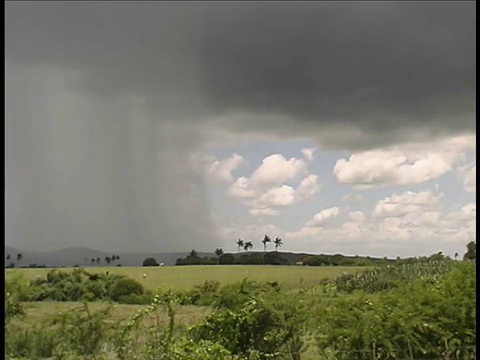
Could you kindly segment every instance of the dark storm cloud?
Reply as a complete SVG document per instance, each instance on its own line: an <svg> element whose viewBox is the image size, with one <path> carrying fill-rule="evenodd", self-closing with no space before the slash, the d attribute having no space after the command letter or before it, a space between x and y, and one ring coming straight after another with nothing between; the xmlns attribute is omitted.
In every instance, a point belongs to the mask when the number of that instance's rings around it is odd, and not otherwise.
<svg viewBox="0 0 480 360"><path fill-rule="evenodd" d="M212 5L212 12L205 22L206 30L202 45L203 83L209 103L217 109L288 114L299 122L291 126L301 127L304 122L326 126L336 123L347 124L366 133L364 146L374 146L383 141L401 141L420 129L427 131L427 136L474 130L475 45L475 16L473 3L433 2L414 3L408 2L357 2L263 3ZM375 141L368 133L380 134L385 138ZM347 144L337 143L341 148Z"/></svg>
<svg viewBox="0 0 480 360"><path fill-rule="evenodd" d="M215 238L208 207L202 195L203 186L189 163L189 156L220 130L281 137L309 136L325 147L341 149L368 148L474 130L475 40L475 3L469 2L124 2L7 2L5 19L6 93L6 149L7 237L52 244L67 241L78 243L87 238L132 248L132 240L145 247L159 244L158 250L183 250L200 242L213 249ZM143 110L131 111L136 106Z"/></svg>
<svg viewBox="0 0 480 360"><path fill-rule="evenodd" d="M181 114L193 103L198 113L195 84L196 70L195 13L195 6L184 6L180 3L145 3L121 2L115 3L101 2L48 3L7 4L6 33L6 59L15 63L38 64L46 64L73 71L72 85L77 90L100 96L107 96L113 94L132 94L145 97L161 108L163 117L168 117L170 112L178 113L177 108L182 107Z"/></svg>
<svg viewBox="0 0 480 360"><path fill-rule="evenodd" d="M100 93L125 92L145 95L152 105L172 117L195 118L233 112L278 114L292 119L288 133L294 128L301 133L303 123L309 130L318 123L319 134L323 126L340 123L352 126L369 140L362 146L376 146L369 134L373 133L402 142L412 132L425 131L427 136L469 131L474 129L475 43L475 4L471 2L299 2L111 3L8 4L6 23L6 60L40 62L68 67L80 71L83 87ZM252 120L249 126L233 124L234 129L256 130Z"/></svg>

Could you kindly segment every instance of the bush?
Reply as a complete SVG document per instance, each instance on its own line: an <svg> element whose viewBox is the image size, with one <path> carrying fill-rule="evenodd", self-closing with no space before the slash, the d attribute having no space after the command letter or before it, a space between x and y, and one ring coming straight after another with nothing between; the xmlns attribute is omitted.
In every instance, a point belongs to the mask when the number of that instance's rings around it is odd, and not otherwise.
<svg viewBox="0 0 480 360"><path fill-rule="evenodd" d="M157 259L151 258L147 258L143 261L142 266L146 267L151 266L159 266L159 265L156 260Z"/></svg>
<svg viewBox="0 0 480 360"><path fill-rule="evenodd" d="M79 355L86 356L90 356L99 353L102 345L108 338L108 326L106 321L109 316L111 311L111 307L107 307L101 310L94 312L90 311L87 304L85 302L82 307L75 309L64 314L57 315L54 319L54 323L59 325L58 331L62 336L62 344L65 350L70 350Z"/></svg>
<svg viewBox="0 0 480 360"><path fill-rule="evenodd" d="M56 348L61 338L57 331L50 329L47 330L46 324L42 323L31 326L22 326L19 324L11 324L6 331L5 342L5 352L6 358L13 358L36 359L51 358L55 356Z"/></svg>
<svg viewBox="0 0 480 360"><path fill-rule="evenodd" d="M127 278L118 278L109 291L109 296L112 300L116 301L120 301L122 297L126 296L135 295L141 295L144 293L144 289L142 285L137 281L133 279Z"/></svg>
<svg viewBox="0 0 480 360"><path fill-rule="evenodd" d="M288 355L293 359L299 359L302 345L301 337L302 329L299 309L295 303L289 302L284 297L278 296L272 297L251 298L240 307L234 310L228 309L222 309L210 315L198 324L190 328L189 335L195 342L210 341L225 348L233 354L248 358L255 357L259 359L277 358Z"/></svg>
<svg viewBox="0 0 480 360"><path fill-rule="evenodd" d="M31 288L29 286L29 282L25 278L22 273L14 273L6 279L5 286L5 290L11 300L18 301L27 301L28 297L31 292Z"/></svg>
<svg viewBox="0 0 480 360"><path fill-rule="evenodd" d="M5 311L6 321L13 317L18 316L24 315L24 311L23 307L19 301L10 293L6 291Z"/></svg>
<svg viewBox="0 0 480 360"><path fill-rule="evenodd" d="M260 265L264 264L264 260L263 253L251 252L253 253L245 254L241 254L238 260L237 261L238 264L249 265Z"/></svg>
<svg viewBox="0 0 480 360"><path fill-rule="evenodd" d="M236 309L241 308L250 300L260 295L264 295L268 293L279 293L281 289L276 285L271 285L267 283L263 283L247 280L249 279L244 279L243 281L225 285L219 289L218 293L214 296L211 305L218 308Z"/></svg>
<svg viewBox="0 0 480 360"><path fill-rule="evenodd" d="M275 252L269 252L264 254L264 263L268 265L284 265L288 263L288 261L281 253Z"/></svg>
<svg viewBox="0 0 480 360"><path fill-rule="evenodd" d="M228 253L221 255L219 258L219 263L220 265L224 265L235 264L236 260L234 255L229 253Z"/></svg>
<svg viewBox="0 0 480 360"><path fill-rule="evenodd" d="M48 358L63 359L83 359L97 356L101 354L103 345L108 343L110 328L106 320L111 312L109 307L92 313L84 303L84 306L65 313L48 317L40 323L26 325L19 322L12 324L8 327L5 345L7 358L17 358L40 359Z"/></svg>
<svg viewBox="0 0 480 360"><path fill-rule="evenodd" d="M148 303L152 298L152 293L145 293L143 287L139 282L121 275L91 274L82 269L76 269L71 272L60 272L57 270L53 270L48 273L46 278L38 278L29 282L19 275L15 274L8 278L6 285L6 290L18 301L42 301L46 300L65 301L82 301L111 300L130 303L143 304Z"/></svg>
<svg viewBox="0 0 480 360"><path fill-rule="evenodd" d="M189 295L191 300L192 300L192 304L197 305L202 305L206 306L210 305L214 302L220 288L220 283L216 281L206 281L201 285L195 285L191 291L189 291Z"/></svg>
<svg viewBox="0 0 480 360"><path fill-rule="evenodd" d="M146 305L150 304L153 300L154 296L152 291L146 291L142 294L133 294L123 295L119 297L118 302L124 304L129 304Z"/></svg>
<svg viewBox="0 0 480 360"><path fill-rule="evenodd" d="M412 279L398 284L392 290L369 294L362 291L329 299L321 308L317 306L318 312L314 317L322 320L317 323L317 343L320 353L329 353L337 359L372 359L374 354L381 359L431 358L475 359L475 274L474 264L470 269L460 264L457 268L436 281L428 277Z"/></svg>
<svg viewBox="0 0 480 360"><path fill-rule="evenodd" d="M435 282L452 269L453 262L446 258L440 259L437 257L405 262L401 262L395 265L391 265L383 266L351 274L344 274L335 278L331 281L325 281L332 283L338 291L350 293L357 290L363 290L371 293L381 291L392 289L410 281L421 278L427 278Z"/></svg>

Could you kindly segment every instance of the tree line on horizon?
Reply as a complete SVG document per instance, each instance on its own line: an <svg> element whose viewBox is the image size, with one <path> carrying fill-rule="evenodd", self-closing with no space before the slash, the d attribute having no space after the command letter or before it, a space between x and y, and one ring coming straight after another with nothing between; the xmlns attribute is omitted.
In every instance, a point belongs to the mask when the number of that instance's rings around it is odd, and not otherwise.
<svg viewBox="0 0 480 360"><path fill-rule="evenodd" d="M21 253L17 253L16 256L17 263L16 264L13 260L8 264L9 265L5 264L7 268L22 267L33 267L31 268L40 267L45 267L45 265L30 264L27 266L22 266L20 265L21 261L23 258L23 254ZM103 259L104 263L108 265L113 262L120 260L120 256L118 255L113 255L111 256L107 256ZM103 260L99 257L95 258L85 258L84 261L85 264L92 264L92 265L96 264L100 265L102 261ZM7 254L6 256L6 260L12 260L11 254ZM115 266L121 266L120 262ZM74 266L78 268L78 265Z"/></svg>
<svg viewBox="0 0 480 360"><path fill-rule="evenodd" d="M263 257L255 253L247 254L243 254L238 259L232 254L225 254L222 248L216 248L214 252L217 258L200 257L196 251L192 250L186 258L178 258L175 265L210 265L245 264L257 264L280 265L287 264L288 260L278 254L278 248L282 246L283 242L281 238L277 237L272 241L271 237L266 234L261 242L263 244L264 252ZM239 253L242 249L247 252L253 248L253 241L245 241L240 238L236 242ZM275 250L276 254L266 254L266 248L268 243L273 243L275 246Z"/></svg>
<svg viewBox="0 0 480 360"><path fill-rule="evenodd" d="M108 265L112 262L117 261L115 260L120 260L120 256L118 255L112 255L111 257L109 256L105 256L105 258L103 259L106 264ZM85 263L91 262L89 263L94 264L96 264L94 263L100 264L102 260L100 257L96 257L98 258L90 258L92 259L86 258L84 259Z"/></svg>
<svg viewBox="0 0 480 360"><path fill-rule="evenodd" d="M372 258L368 256L364 257L358 256L345 256L340 254L330 255L321 254L304 256L301 260L292 255L294 254L278 253L278 248L282 246L283 242L281 238L277 237L273 240L266 234L261 242L264 248L263 254L258 252L244 253L236 256L230 253L224 253L223 248L216 248L214 252L216 258L200 257L197 251L192 250L186 258L178 258L175 265L262 265L283 265L300 263L310 266L369 266L377 264L381 262L387 263L401 260L408 261L408 259L400 259L399 257L395 260ZM472 240L466 245L467 251L463 257L463 261L476 260L476 241ZM247 252L254 247L252 241L245 241L240 238L236 241L239 253L242 249ZM20 262L23 258L23 253L16 253L17 265L13 261L9 264L5 263L5 267L11 268L20 267ZM108 265L113 262L120 260L120 255L107 256L102 260ZM85 258L83 262L100 265L102 261L101 257L95 258ZM159 266L155 259L148 258L149 261L144 261L142 266ZM273 243L275 246L275 252L266 252L267 243ZM21 266L22 267L45 267L45 265L30 264L29 266ZM7 253L6 258L7 261L12 259L11 255ZM458 253L455 253L454 258L458 260ZM441 251L436 256L444 256ZM120 262L115 266L121 266Z"/></svg>
<svg viewBox="0 0 480 360"><path fill-rule="evenodd" d="M224 253L222 248L215 249L216 258L200 257L197 251L192 250L189 255L184 258L178 258L175 265L291 265L295 264L311 266L373 266L383 264L389 264L399 262L410 262L418 257L403 259L397 257L396 259L380 258L375 258L368 256L347 256L340 254L329 255L325 254L311 255L306 256L287 253L279 253L278 250L282 243L281 239L277 237L273 242L276 245L275 252L266 252L266 244L272 242L270 236L266 235L262 241L264 248L264 253L255 252L245 253L240 253L241 248L246 251L253 247L251 241L245 241L238 239L236 243L240 254ZM476 241L471 241L466 245L467 251L463 257L463 261L476 260ZM443 252L438 252L430 257L444 258ZM454 253L455 260L458 260L458 253Z"/></svg>

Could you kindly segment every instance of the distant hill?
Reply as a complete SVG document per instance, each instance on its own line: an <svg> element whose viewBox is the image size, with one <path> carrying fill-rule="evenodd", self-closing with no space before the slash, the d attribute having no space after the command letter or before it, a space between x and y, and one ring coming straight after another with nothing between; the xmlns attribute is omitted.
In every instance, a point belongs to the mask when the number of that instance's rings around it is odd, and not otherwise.
<svg viewBox="0 0 480 360"><path fill-rule="evenodd" d="M32 264L51 266L65 266L86 265L85 259L88 259L100 257L102 261L107 254L103 252L87 248L79 247L71 248L50 252L30 252L21 250L7 246L5 246L5 257L10 253L11 259L5 261L7 265L13 261L17 266L24 266ZM17 254L22 253L22 259L17 262Z"/></svg>
<svg viewBox="0 0 480 360"><path fill-rule="evenodd" d="M5 260L5 266L13 262L18 266L26 266L33 264L51 266L92 266L91 258L96 259L100 257L101 261L100 266L106 265L103 259L107 256L117 255L120 256L120 260L116 260L109 265L113 266L120 264L123 266L141 266L144 260L148 257L154 257L158 263L163 263L166 265L174 265L177 258L187 256L189 252L144 253L108 253L84 247L74 247L51 252L32 252L20 250L9 246L5 246L5 257L10 253L11 260ZM18 252L23 254L21 262L16 261ZM212 253L199 253L200 256L206 256L210 257L215 255ZM93 265L97 265L96 261Z"/></svg>

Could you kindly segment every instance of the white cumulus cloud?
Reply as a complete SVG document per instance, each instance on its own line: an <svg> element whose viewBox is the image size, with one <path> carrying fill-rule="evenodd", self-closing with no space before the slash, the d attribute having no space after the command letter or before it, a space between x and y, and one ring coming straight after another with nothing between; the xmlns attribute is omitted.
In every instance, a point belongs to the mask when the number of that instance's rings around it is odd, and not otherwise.
<svg viewBox="0 0 480 360"><path fill-rule="evenodd" d="M353 211L348 214L348 217L350 221L358 223L363 222L364 222L366 218L365 214L361 211Z"/></svg>
<svg viewBox="0 0 480 360"><path fill-rule="evenodd" d="M240 177L229 187L227 191L227 195L233 198L238 199L250 199L255 198L256 194L255 190L251 189L250 186L249 180L245 177Z"/></svg>
<svg viewBox="0 0 480 360"><path fill-rule="evenodd" d="M429 143L409 144L356 153L351 155L348 159L339 159L334 166L333 172L340 183L351 184L360 189L364 189L379 186L394 186L416 184L422 183L439 177L452 170L455 163L464 157L466 152L471 151L475 148L475 136L469 135L440 140Z"/></svg>
<svg viewBox="0 0 480 360"><path fill-rule="evenodd" d="M315 156L316 149L314 148L302 148L301 151L305 158L309 161L310 161L314 160Z"/></svg>
<svg viewBox="0 0 480 360"><path fill-rule="evenodd" d="M280 215L279 211L269 208L259 209L253 208L249 210L249 214L255 217L272 216L278 216Z"/></svg>
<svg viewBox="0 0 480 360"><path fill-rule="evenodd" d="M330 220L336 217L340 214L340 209L337 207L330 207L332 208L325 209L316 214L315 215L312 220L308 221L305 225L305 227L319 227L323 225Z"/></svg>
<svg viewBox="0 0 480 360"><path fill-rule="evenodd" d="M304 179L303 178L299 185L295 191L295 196L299 199L307 199L319 193L320 189L320 185L318 181L319 178L318 175L312 174L307 175Z"/></svg>
<svg viewBox="0 0 480 360"><path fill-rule="evenodd" d="M476 164L467 164L469 165L465 165L458 168L457 173L459 176L463 184L465 192L476 192Z"/></svg>
<svg viewBox="0 0 480 360"><path fill-rule="evenodd" d="M363 198L364 197L360 194L350 194L343 196L341 199L342 202L360 202Z"/></svg>
<svg viewBox="0 0 480 360"><path fill-rule="evenodd" d="M291 158L287 160L282 154L273 154L263 159L262 163L253 173L250 178L250 180L254 186L261 187L279 186L287 182L307 173L305 161L303 159Z"/></svg>
<svg viewBox="0 0 480 360"><path fill-rule="evenodd" d="M286 185L282 185L282 186L270 189L266 192L258 197L252 204L253 206L262 208L263 207L268 207L272 206L281 207L289 206L295 202L295 192L293 187Z"/></svg>
<svg viewBox="0 0 480 360"><path fill-rule="evenodd" d="M397 195L396 193L379 201L376 205L372 214L373 217L394 217L403 216L407 214L422 211L435 210L440 209L443 205L444 194L440 193L436 194L431 191L424 191L416 192L407 191Z"/></svg>
<svg viewBox="0 0 480 360"><path fill-rule="evenodd" d="M278 208L290 206L298 202L307 200L319 193L320 188L319 177L314 174L308 174L306 164L304 160L295 158L286 159L282 154L274 154L265 158L257 169L254 170L250 177L240 177L230 185L227 191L227 195L233 199L249 207L249 214L256 217L273 216L279 215ZM301 179L296 188L291 184L299 179Z"/></svg>
<svg viewBox="0 0 480 360"><path fill-rule="evenodd" d="M212 178L218 181L222 182L229 183L233 181L233 177L232 172L238 168L244 161L244 159L241 155L237 154L232 154L229 158L221 160L214 160L209 164L207 166L207 174Z"/></svg>
<svg viewBox="0 0 480 360"><path fill-rule="evenodd" d="M367 216L360 211L348 212L348 219L340 225L335 225L311 227L303 226L299 230L286 232L285 237L286 242L294 240L299 249L315 249L320 252L339 252L352 255L363 254L394 257L398 256L427 255L440 251L451 256L456 252L462 253L467 243L476 237L476 203L470 203L466 204L458 210L446 213L442 209L432 210L430 206L426 206L424 201L420 201L421 195L415 201L409 196L405 196L411 200L406 200L405 203L418 206L402 216L391 216L379 217ZM317 218L323 219L324 215Z"/></svg>

